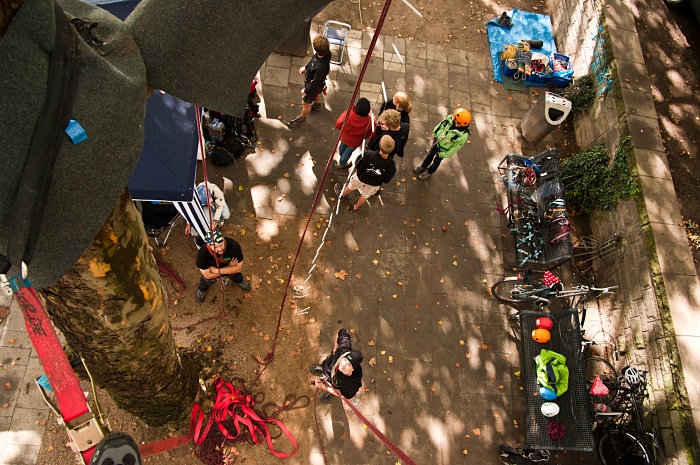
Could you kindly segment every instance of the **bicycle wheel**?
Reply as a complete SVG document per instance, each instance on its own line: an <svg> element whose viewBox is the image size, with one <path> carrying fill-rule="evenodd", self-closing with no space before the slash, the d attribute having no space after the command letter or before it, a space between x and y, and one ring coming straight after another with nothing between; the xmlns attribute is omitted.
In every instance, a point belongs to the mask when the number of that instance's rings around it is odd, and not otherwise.
<svg viewBox="0 0 700 465"><path fill-rule="evenodd" d="M601 437L598 448L599 456L603 465L652 465L651 458L643 443L630 433L618 430L612 430Z"/></svg>
<svg viewBox="0 0 700 465"><path fill-rule="evenodd" d="M596 376L600 377L602 381L609 391L608 395L604 396L597 396L593 397L595 403L602 403L612 407L619 394L618 383L618 374L613 365L607 360L601 357L593 356L587 358L585 362L585 373L587 389L590 390Z"/></svg>
<svg viewBox="0 0 700 465"><path fill-rule="evenodd" d="M526 293L531 291L532 286L523 284L523 283L514 279L510 280L507 279L499 281L492 285L491 290L492 295L501 301L509 303L521 303L529 300L525 294Z"/></svg>

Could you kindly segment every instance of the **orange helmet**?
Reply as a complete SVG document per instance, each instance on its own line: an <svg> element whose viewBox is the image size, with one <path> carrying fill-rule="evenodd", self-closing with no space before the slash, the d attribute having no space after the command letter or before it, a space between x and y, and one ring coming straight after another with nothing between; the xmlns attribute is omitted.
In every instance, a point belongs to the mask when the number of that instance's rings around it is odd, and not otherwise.
<svg viewBox="0 0 700 465"><path fill-rule="evenodd" d="M545 343L549 342L550 338L550 333L547 329L539 328L532 331L532 339L539 343Z"/></svg>
<svg viewBox="0 0 700 465"><path fill-rule="evenodd" d="M459 125L464 127L470 124L472 120L472 116L470 112L461 108L457 108L454 113L454 117Z"/></svg>

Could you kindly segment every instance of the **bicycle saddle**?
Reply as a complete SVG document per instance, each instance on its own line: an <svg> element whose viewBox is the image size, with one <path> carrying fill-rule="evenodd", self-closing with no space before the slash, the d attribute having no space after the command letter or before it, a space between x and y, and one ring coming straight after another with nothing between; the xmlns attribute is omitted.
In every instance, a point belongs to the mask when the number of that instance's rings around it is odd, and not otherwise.
<svg viewBox="0 0 700 465"><path fill-rule="evenodd" d="M595 376L594 380L591 387L589 391L591 395L596 396L601 396L599 397L605 396L609 394L609 389L603 382L599 376Z"/></svg>

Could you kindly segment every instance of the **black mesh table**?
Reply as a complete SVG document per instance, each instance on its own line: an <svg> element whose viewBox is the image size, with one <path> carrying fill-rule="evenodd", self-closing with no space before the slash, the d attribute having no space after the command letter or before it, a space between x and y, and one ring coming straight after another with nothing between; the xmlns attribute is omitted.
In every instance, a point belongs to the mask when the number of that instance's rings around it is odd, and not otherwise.
<svg viewBox="0 0 700 465"><path fill-rule="evenodd" d="M522 365L521 376L525 393L527 446L533 449L586 451L594 451L592 432L593 419L591 414L584 374L585 367L581 349L582 335L580 329L577 309L565 309L550 313L527 311L520 311L521 339L521 361ZM566 357L566 364L569 370L569 381L568 390L555 401L560 407L560 413L551 419L544 416L539 409L545 401L539 394L539 386L536 379L536 366L535 357L540 354L541 348L557 352ZM542 316L550 317L553 321L550 341L545 344L536 343L531 336L537 318ZM556 442L548 434L548 426L551 420L563 425L565 429L564 436Z"/></svg>

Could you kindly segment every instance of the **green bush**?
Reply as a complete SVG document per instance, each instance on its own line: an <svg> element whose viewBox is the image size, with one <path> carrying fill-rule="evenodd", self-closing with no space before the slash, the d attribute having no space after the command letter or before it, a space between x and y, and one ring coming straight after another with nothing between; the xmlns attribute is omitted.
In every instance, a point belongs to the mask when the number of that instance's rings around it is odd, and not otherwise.
<svg viewBox="0 0 700 465"><path fill-rule="evenodd" d="M628 138L623 139L611 164L608 152L602 144L590 148L578 153L570 158L562 160L561 166L565 187L565 198L568 205L578 212L591 214L596 210L613 210L620 199L628 199L639 192L639 187L637 183L631 176L627 160L627 152L631 147Z"/></svg>
<svg viewBox="0 0 700 465"><path fill-rule="evenodd" d="M594 89L594 81L592 76L587 75L585 76L575 78L571 84L560 92L561 96L571 101L572 105L572 111L575 113L581 113L587 110L595 99L596 97L596 93Z"/></svg>

